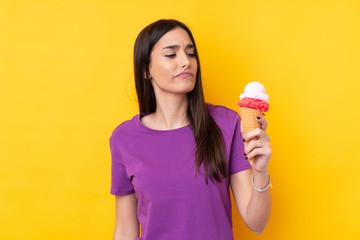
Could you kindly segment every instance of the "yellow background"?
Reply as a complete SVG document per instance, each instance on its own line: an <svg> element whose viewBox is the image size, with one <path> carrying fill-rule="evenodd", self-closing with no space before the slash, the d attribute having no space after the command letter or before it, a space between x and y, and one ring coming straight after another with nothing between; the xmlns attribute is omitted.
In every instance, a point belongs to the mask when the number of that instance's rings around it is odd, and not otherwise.
<svg viewBox="0 0 360 240"><path fill-rule="evenodd" d="M238 111L236 103L247 82L262 81L270 97L270 109L266 116L273 154L269 166L272 183L272 215L268 225L262 235L255 235L244 225L233 201L234 239L360 239L359 221L360 211L359 112L356 102L359 96L360 38L360 1L343 0L265 1L256 0L240 1L131 1L35 1L0 1L0 8L0 160L0 239L88 239L111 239L115 222L115 207L114 196L110 195L110 160L109 139L112 129L139 112L134 86L132 58L133 46L137 34L147 25L161 18L175 18L187 24L193 32L200 56L206 101Z"/></svg>

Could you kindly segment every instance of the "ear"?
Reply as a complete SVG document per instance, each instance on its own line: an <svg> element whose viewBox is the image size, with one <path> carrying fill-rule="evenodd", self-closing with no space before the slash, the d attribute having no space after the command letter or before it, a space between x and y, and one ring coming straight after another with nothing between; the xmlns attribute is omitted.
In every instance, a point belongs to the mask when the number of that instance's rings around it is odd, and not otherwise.
<svg viewBox="0 0 360 240"><path fill-rule="evenodd" d="M148 76L150 77L146 77L146 73L144 73L144 79L151 79L151 75Z"/></svg>
<svg viewBox="0 0 360 240"><path fill-rule="evenodd" d="M151 75L150 72L148 76L146 75L146 71L144 71L144 77L143 75L144 79L151 79Z"/></svg>

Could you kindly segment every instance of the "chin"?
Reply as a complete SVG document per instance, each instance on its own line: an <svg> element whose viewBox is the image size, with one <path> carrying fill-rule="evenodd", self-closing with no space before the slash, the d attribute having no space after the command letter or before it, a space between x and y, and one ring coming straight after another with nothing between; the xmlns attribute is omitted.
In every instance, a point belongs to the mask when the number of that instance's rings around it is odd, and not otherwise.
<svg viewBox="0 0 360 240"><path fill-rule="evenodd" d="M190 92L194 90L194 85L190 86L182 89L184 90L180 92L186 93Z"/></svg>
<svg viewBox="0 0 360 240"><path fill-rule="evenodd" d="M192 91L193 89L194 91L195 83L196 82L190 82L190 81L188 82L178 83L171 86L171 88L163 88L163 90L177 94L187 93Z"/></svg>

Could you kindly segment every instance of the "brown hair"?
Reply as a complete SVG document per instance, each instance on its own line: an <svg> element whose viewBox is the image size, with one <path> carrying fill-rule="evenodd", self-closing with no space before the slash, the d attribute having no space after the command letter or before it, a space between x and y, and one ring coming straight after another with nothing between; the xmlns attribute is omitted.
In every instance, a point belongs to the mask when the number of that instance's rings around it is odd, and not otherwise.
<svg viewBox="0 0 360 240"><path fill-rule="evenodd" d="M214 120L209 113L204 98L202 84L199 58L194 39L191 32L187 26L181 22L173 19L161 19L144 28L137 37L134 47L134 72L135 84L139 106L139 111L147 114L155 112L156 108L156 100L153 88L150 81L145 79L144 76L149 76L150 55L154 46L162 36L176 27L180 27L187 31L193 43L196 58L198 66L195 86L193 90L187 93L189 102L187 110L187 114L196 143L196 159L195 157L196 168L195 177L201 163L203 163L205 172L205 180L208 185L208 176L213 183L213 178L222 183L219 171L224 178L228 177L228 168L226 162L225 146L223 136L221 131Z"/></svg>

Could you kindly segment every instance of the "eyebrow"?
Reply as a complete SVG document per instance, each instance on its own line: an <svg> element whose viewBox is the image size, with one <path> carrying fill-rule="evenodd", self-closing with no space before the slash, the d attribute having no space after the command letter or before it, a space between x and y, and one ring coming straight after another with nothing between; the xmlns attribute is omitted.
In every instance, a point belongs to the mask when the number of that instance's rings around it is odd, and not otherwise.
<svg viewBox="0 0 360 240"><path fill-rule="evenodd" d="M168 49L173 49L181 47L178 45L170 45L168 46L167 46L161 49L161 50ZM194 48L194 45L192 44L188 44L187 43L186 48Z"/></svg>

